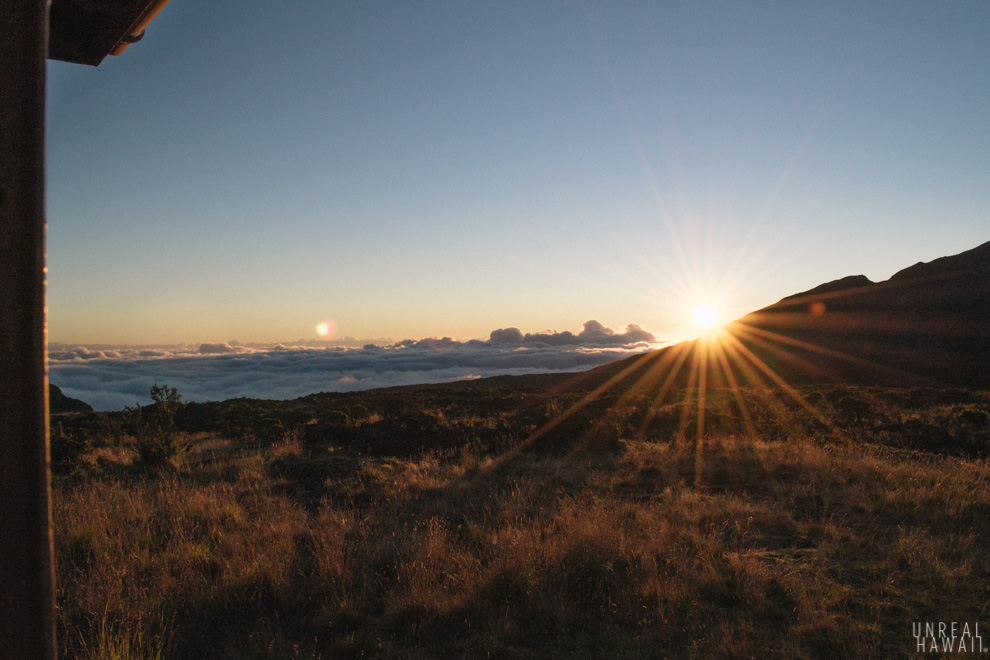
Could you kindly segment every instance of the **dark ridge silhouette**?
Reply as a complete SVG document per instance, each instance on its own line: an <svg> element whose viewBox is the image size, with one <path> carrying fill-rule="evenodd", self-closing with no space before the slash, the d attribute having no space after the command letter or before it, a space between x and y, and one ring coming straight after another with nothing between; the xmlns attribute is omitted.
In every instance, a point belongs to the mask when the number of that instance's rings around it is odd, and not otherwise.
<svg viewBox="0 0 990 660"><path fill-rule="evenodd" d="M789 378L799 382L829 381L856 384L899 385L987 386L990 379L990 242L961 254L911 266L881 283L809 294L781 302L747 316L726 328L741 337L754 351L768 359L792 357L786 369ZM800 368L800 361L806 361L807 368Z"/></svg>
<svg viewBox="0 0 990 660"><path fill-rule="evenodd" d="M66 396L56 385L49 383L49 406L50 414L73 413L91 413L95 411L90 405L80 400Z"/></svg>
<svg viewBox="0 0 990 660"><path fill-rule="evenodd" d="M854 276L849 276L820 285L808 291L788 296L782 299L780 302L808 296L820 295L840 291L846 291L871 286L875 283L863 275L856 275Z"/></svg>
<svg viewBox="0 0 990 660"><path fill-rule="evenodd" d="M934 278L970 274L974 276L987 273L990 269L990 241L978 247L953 256L939 258L927 263L921 262L895 273L888 281L897 281L920 278Z"/></svg>
<svg viewBox="0 0 990 660"><path fill-rule="evenodd" d="M590 388L655 389L693 387L703 379L706 387L729 387L735 384L786 386L816 384L836 384L885 386L990 387L990 241L974 249L901 270L885 282L874 283L862 275L846 277L791 296L730 323L710 337L682 343L574 375L566 387Z"/></svg>

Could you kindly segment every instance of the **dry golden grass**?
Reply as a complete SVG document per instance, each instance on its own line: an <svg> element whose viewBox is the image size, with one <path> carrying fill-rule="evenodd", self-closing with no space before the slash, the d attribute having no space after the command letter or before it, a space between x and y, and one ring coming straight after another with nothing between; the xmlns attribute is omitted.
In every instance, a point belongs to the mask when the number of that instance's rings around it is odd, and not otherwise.
<svg viewBox="0 0 990 660"><path fill-rule="evenodd" d="M201 435L175 471L148 473L129 469L127 452L104 452L101 469L56 481L54 495L60 646L63 657L106 658L617 658L904 658L913 647L910 621L987 621L990 562L990 472L985 458L934 455L872 442L880 436L767 433L772 439L714 432L702 444L670 438L627 439L610 452L496 453L467 442L458 450L397 459L308 445L298 433L266 447ZM769 406L752 413L793 423L793 415Z"/></svg>

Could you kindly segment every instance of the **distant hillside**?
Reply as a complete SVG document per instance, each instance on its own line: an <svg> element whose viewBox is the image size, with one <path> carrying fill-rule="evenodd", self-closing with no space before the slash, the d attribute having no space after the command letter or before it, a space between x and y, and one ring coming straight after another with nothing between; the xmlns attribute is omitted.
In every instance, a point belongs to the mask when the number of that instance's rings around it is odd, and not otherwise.
<svg viewBox="0 0 990 660"><path fill-rule="evenodd" d="M90 413L95 410L88 404L80 400L68 397L55 385L50 383L49 386L49 408L51 414L70 413Z"/></svg>
<svg viewBox="0 0 990 660"><path fill-rule="evenodd" d="M610 364L573 377L582 387L597 387L613 381L612 386L657 388L687 386L700 377L702 366L708 386L785 383L792 385L822 383L864 385L990 387L990 241L969 251L902 269L885 282L873 283L862 275L846 277L791 296L726 325L717 341L694 340Z"/></svg>
<svg viewBox="0 0 990 660"><path fill-rule="evenodd" d="M857 279L851 286L829 291L813 290L744 317L727 329L741 337L758 354L770 359L778 357L790 379L802 382L832 381L856 384L982 386L990 385L990 241L972 250L903 269L884 282L868 285Z"/></svg>
<svg viewBox="0 0 990 660"><path fill-rule="evenodd" d="M856 275L846 277L822 284L808 291L788 296L783 299L780 302L813 295L821 295L841 291L848 291L874 285L874 283L863 275Z"/></svg>

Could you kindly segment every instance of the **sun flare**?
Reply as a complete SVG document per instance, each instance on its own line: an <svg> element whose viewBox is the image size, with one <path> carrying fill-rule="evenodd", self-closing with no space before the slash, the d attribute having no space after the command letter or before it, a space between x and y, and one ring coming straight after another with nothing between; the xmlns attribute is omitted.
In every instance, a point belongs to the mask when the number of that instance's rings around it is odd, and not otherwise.
<svg viewBox="0 0 990 660"><path fill-rule="evenodd" d="M317 334L324 339L330 339L333 337L334 329L334 324L332 320L327 319L318 323L315 329Z"/></svg>
<svg viewBox="0 0 990 660"><path fill-rule="evenodd" d="M698 329L709 330L718 325L720 317L718 312L714 305L707 303L703 303L695 307L692 313L693 322Z"/></svg>

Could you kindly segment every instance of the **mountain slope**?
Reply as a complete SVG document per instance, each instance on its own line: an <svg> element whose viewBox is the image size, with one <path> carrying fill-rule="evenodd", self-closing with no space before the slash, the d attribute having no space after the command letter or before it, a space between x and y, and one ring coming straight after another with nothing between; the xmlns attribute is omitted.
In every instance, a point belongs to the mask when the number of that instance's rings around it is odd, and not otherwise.
<svg viewBox="0 0 990 660"><path fill-rule="evenodd" d="M785 298L779 302L734 321L709 338L690 341L605 366L575 377L575 384L582 387L661 388L692 386L704 376L706 386L828 383L861 385L990 387L990 241L972 250L903 269L884 282L874 283L861 275L843 278Z"/></svg>
<svg viewBox="0 0 990 660"><path fill-rule="evenodd" d="M66 396L55 384L49 384L49 408L51 414L70 413L90 413L95 410L88 404L80 400Z"/></svg>
<svg viewBox="0 0 990 660"><path fill-rule="evenodd" d="M798 380L829 380L856 384L985 386L990 384L990 242L966 252L905 268L884 282L823 292L814 290L785 300L743 318L727 329L743 337L762 354L778 353L809 361L808 369L791 369L790 376Z"/></svg>

